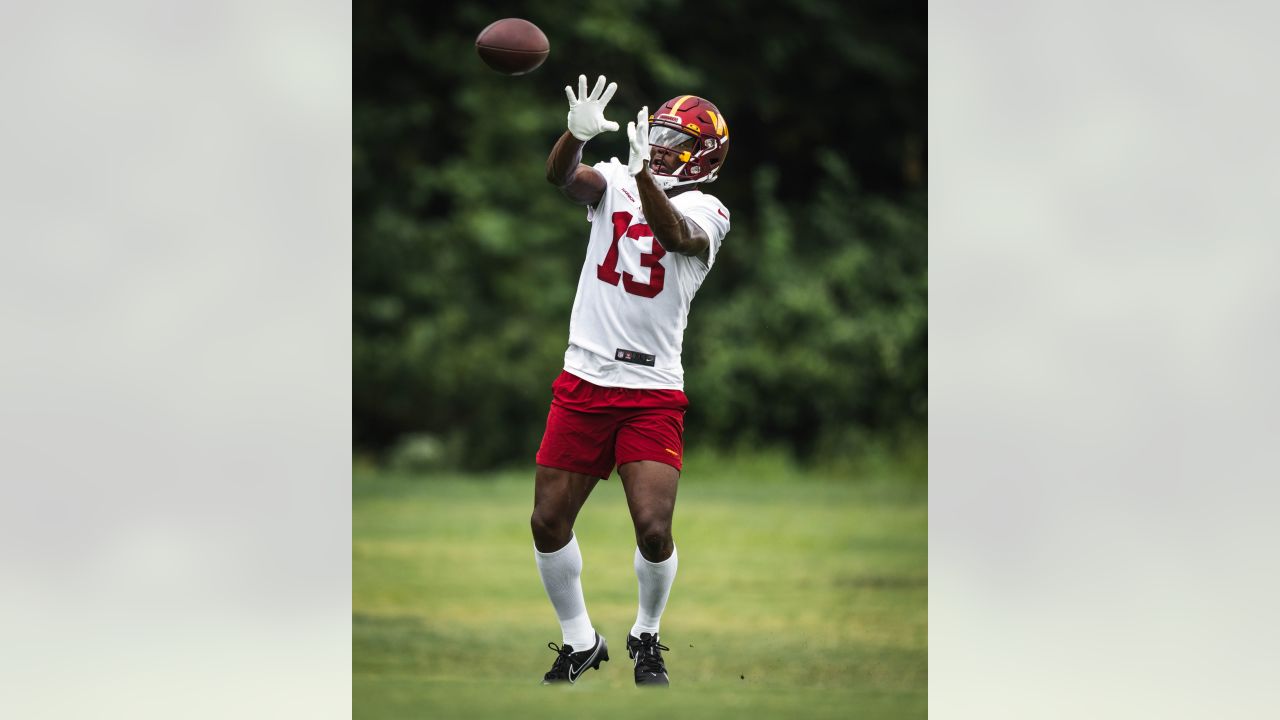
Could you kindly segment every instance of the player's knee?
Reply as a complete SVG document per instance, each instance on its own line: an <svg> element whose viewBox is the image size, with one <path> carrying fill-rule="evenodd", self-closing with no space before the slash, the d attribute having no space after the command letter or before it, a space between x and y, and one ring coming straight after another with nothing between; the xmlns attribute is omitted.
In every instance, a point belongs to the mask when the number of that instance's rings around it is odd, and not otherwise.
<svg viewBox="0 0 1280 720"><path fill-rule="evenodd" d="M568 542L571 535L571 525L564 520L542 510L535 508L530 519L532 533L536 544L541 551L549 552L564 546Z"/></svg>
<svg viewBox="0 0 1280 720"><path fill-rule="evenodd" d="M670 522L654 521L637 528L637 544L641 553L648 561L655 562L660 561L667 556L673 543Z"/></svg>

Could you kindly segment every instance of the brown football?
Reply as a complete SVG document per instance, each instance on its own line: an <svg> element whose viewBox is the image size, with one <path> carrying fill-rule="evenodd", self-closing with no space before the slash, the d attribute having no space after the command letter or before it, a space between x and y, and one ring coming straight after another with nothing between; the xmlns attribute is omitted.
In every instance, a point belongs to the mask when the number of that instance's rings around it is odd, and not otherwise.
<svg viewBox="0 0 1280 720"><path fill-rule="evenodd" d="M544 33L533 23L519 18L505 18L494 22L483 29L476 38L476 49L481 58L490 68L508 75L520 75L533 71L541 65L549 54L549 42Z"/></svg>

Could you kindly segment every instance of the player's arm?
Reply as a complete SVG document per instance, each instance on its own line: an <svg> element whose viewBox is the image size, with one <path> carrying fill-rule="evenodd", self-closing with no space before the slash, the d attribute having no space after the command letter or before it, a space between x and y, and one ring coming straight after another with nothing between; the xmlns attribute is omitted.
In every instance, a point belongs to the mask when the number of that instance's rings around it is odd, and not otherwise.
<svg viewBox="0 0 1280 720"><path fill-rule="evenodd" d="M702 228L679 211L656 182L649 168L650 152L648 137L648 110L646 106L639 112L636 122L629 123L627 129L630 148L628 171L635 177L645 218L656 239L665 251L707 259L711 240Z"/></svg>
<svg viewBox="0 0 1280 720"><path fill-rule="evenodd" d="M667 251L689 256L702 257L705 262L710 244L710 239L702 228L679 211L656 182L645 159L643 169L635 176L646 221L660 245Z"/></svg>
<svg viewBox="0 0 1280 720"><path fill-rule="evenodd" d="M558 188L562 194L577 203L587 205L596 205L603 196L607 186L604 176L598 171L580 162L585 142L575 137L567 130L556 143L547 159L546 172L547 180Z"/></svg>
<svg viewBox="0 0 1280 720"><path fill-rule="evenodd" d="M585 74L579 76L579 92L576 96L568 85L564 88L570 107L567 119L567 130L555 144L547 161L547 180L559 188L563 194L576 202L593 205L599 202L607 186L605 179L601 173L581 163L582 150L586 142L602 132L618 130L618 123L605 120L603 112L616 90L616 82L605 87L605 76L599 76L596 84L588 96Z"/></svg>

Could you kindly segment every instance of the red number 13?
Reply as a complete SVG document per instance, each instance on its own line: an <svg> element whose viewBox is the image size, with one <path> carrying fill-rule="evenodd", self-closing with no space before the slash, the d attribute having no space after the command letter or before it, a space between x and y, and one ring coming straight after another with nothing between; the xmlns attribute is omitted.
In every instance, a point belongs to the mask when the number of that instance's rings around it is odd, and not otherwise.
<svg viewBox="0 0 1280 720"><path fill-rule="evenodd" d="M633 216L629 213L620 211L612 214L613 228L613 239L603 263L597 267L597 277L602 281L615 286L621 281L626 292L651 299L663 290L665 269L659 262L666 252L657 241L653 239L651 252L640 254L640 265L651 269L648 283L639 282L628 271L619 272L616 268L619 257L619 240L624 235L637 241L645 238L654 238L648 224L639 223L634 225L630 224Z"/></svg>

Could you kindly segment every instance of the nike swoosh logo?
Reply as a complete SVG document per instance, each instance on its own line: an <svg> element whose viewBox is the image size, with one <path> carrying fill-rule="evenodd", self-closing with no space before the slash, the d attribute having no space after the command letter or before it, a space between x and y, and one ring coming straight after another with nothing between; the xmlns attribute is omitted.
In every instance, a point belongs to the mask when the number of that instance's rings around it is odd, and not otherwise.
<svg viewBox="0 0 1280 720"><path fill-rule="evenodd" d="M568 677L570 684L574 683L579 676L588 668L599 654L602 646L603 645L598 639L596 645L594 652L589 656L575 669L571 663L569 670Z"/></svg>

